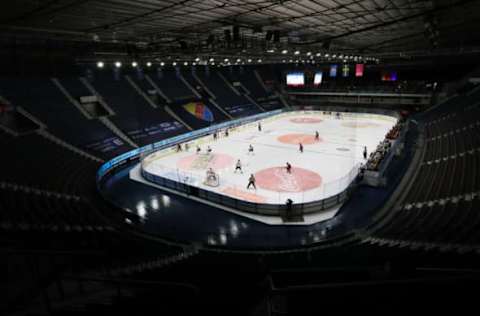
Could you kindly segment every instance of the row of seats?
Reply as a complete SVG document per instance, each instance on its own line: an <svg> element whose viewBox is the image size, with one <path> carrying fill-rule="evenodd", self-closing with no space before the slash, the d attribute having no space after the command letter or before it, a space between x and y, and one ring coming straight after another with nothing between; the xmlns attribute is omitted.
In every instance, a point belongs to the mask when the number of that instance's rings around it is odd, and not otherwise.
<svg viewBox="0 0 480 316"><path fill-rule="evenodd" d="M51 79L47 78L0 78L0 94L6 98L15 106L21 106L31 114L42 122L47 125L50 132L73 145L83 149L92 154L104 158L109 158L132 148L119 139L115 134L99 121L95 119L89 119L82 114L66 97L55 85ZM61 80L62 85L69 91L72 96L78 100L82 96L92 95L81 82L78 78L66 77ZM110 152L103 152L91 149L89 145L106 139L115 139L116 149Z"/></svg>
<svg viewBox="0 0 480 316"><path fill-rule="evenodd" d="M112 230L114 229L99 215L97 210L87 202L82 199L65 198L50 196L40 193L1 188L0 191L0 228L6 231L49 231L54 232L58 231L67 232L97 231Z"/></svg>
<svg viewBox="0 0 480 316"><path fill-rule="evenodd" d="M0 146L6 149L0 158L1 164L0 180L46 190L72 195L77 195L82 196L88 194L93 190L95 185L94 181L96 172L99 166L98 162L88 159L54 143L38 134L34 133L17 137L11 136L1 131Z"/></svg>
<svg viewBox="0 0 480 316"><path fill-rule="evenodd" d="M206 72L198 71L197 74L198 78L202 81L215 96L215 101L227 111L232 117L239 117L251 115L258 113L261 110L256 106L243 95L235 93L227 83L220 77L219 73L211 72L208 75Z"/></svg>
<svg viewBox="0 0 480 316"><path fill-rule="evenodd" d="M155 74L151 74L150 77L157 85L168 98L173 102L191 99L191 98L195 98L195 95L179 77L175 71L169 70L164 70L159 73Z"/></svg>
<svg viewBox="0 0 480 316"><path fill-rule="evenodd" d="M476 105L480 100L480 94L474 90L469 93L452 98L420 117L420 121L425 128L425 153L418 172L404 200L391 217L378 226L373 234L373 242L401 245L406 242L413 247L419 243L471 245L480 242L479 226L480 222L480 130L479 109Z"/></svg>
<svg viewBox="0 0 480 316"><path fill-rule="evenodd" d="M250 69L237 69L230 68L224 69L219 71L232 83L237 82L241 84L241 85L248 90L250 96L255 100L263 99L268 98L269 94L262 86L255 75L254 71Z"/></svg>
<svg viewBox="0 0 480 316"><path fill-rule="evenodd" d="M441 203L424 204L419 207L413 206L401 209L388 223L375 233L375 236L399 240L406 240L422 242L454 244L476 244L480 239L480 199L478 196L472 200L463 198L451 200Z"/></svg>
<svg viewBox="0 0 480 316"><path fill-rule="evenodd" d="M474 150L478 150L480 147L480 122L478 125L470 126L466 126L453 132L434 137L426 140L426 152L425 161L432 161L452 156L457 154L464 153Z"/></svg>
<svg viewBox="0 0 480 316"><path fill-rule="evenodd" d="M175 120L161 108L153 108L127 81L125 77L120 77L119 80L114 80L107 74L98 74L91 84L102 97L107 104L116 114L110 118L113 122L130 136L140 145L144 145L185 132L185 127Z"/></svg>
<svg viewBox="0 0 480 316"><path fill-rule="evenodd" d="M415 185L414 189L410 190L405 202L408 203L416 203L440 199L444 199L474 192L480 191L480 184L478 180L478 176L480 165L480 152L478 152L459 155L455 157L422 164Z"/></svg>

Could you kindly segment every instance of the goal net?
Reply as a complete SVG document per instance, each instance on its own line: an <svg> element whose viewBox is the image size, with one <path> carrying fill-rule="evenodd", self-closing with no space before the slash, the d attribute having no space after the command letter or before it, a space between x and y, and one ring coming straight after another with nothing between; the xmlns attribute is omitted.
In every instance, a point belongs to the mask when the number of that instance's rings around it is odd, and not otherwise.
<svg viewBox="0 0 480 316"><path fill-rule="evenodd" d="M203 183L208 186L214 187L218 187L220 183L219 177L218 173L212 172L207 171L207 173L205 179Z"/></svg>

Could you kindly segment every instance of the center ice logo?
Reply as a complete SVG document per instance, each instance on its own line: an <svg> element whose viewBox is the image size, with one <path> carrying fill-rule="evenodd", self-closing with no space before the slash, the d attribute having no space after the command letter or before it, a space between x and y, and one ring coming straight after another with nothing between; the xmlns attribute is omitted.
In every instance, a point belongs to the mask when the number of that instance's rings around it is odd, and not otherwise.
<svg viewBox="0 0 480 316"><path fill-rule="evenodd" d="M320 175L313 171L294 166L293 165L292 172L288 174L285 167L275 167L264 169L255 173L256 183L260 188L278 192L300 192L310 190L321 186L322 182L322 178Z"/></svg>
<svg viewBox="0 0 480 316"><path fill-rule="evenodd" d="M275 176L278 181L278 187L281 191L292 192L297 192L301 191L301 188L297 181L295 177L291 174L286 173L286 171L281 169L276 169L274 173Z"/></svg>

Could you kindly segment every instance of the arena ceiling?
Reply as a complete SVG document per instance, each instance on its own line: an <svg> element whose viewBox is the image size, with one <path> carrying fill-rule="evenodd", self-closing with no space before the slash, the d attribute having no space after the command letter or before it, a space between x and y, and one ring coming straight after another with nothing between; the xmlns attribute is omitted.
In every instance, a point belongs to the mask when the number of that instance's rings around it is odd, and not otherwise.
<svg viewBox="0 0 480 316"><path fill-rule="evenodd" d="M476 51L480 44L480 0L296 0L170 0L16 0L0 2L0 36L3 40L24 41L50 41L87 43L97 52L122 52L130 56L160 57L169 54L183 55L249 53L253 56L275 56L279 58L293 58L294 51L309 52L340 52L344 54L360 54L372 56L385 56L393 54L428 54L432 52L461 52ZM234 34L237 28L239 36Z"/></svg>

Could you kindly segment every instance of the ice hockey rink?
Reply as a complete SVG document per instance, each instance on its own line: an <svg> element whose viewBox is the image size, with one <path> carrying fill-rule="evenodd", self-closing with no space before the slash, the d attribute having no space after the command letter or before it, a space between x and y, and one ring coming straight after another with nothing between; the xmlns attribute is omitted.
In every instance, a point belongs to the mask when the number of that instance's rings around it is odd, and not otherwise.
<svg viewBox="0 0 480 316"><path fill-rule="evenodd" d="M188 151L182 143L182 152L174 148L163 149L144 158L143 163L144 170L150 173L243 200L259 203L276 204L284 204L289 197L295 203L306 203L327 198L343 191L357 174L360 164L365 162L363 155L363 149L366 145L368 153L374 150L397 120L393 117L371 114L342 113L340 119L334 114L325 114L321 112L287 112L264 119L260 121L261 131L257 122L229 129L229 135L225 137L225 131L220 131L216 140L210 135L188 142ZM210 167L218 177L218 183L207 183L206 174ZM256 190L252 187L246 189L251 174L255 177ZM234 170L239 159L242 168L242 172ZM293 166L289 174L285 167L287 162ZM248 151L250 144L254 147L253 153ZM301 142L303 146L303 153L298 149ZM195 152L197 145L201 149L200 153ZM207 147L211 147L211 152L207 153Z"/></svg>

